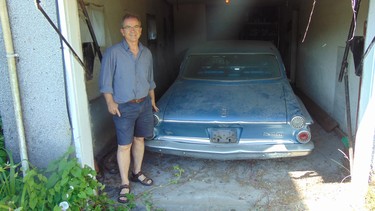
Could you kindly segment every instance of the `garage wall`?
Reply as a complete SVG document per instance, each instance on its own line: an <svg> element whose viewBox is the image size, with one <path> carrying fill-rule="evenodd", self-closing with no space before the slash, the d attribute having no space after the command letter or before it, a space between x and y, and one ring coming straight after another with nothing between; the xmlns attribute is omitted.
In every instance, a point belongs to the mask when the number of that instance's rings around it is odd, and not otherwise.
<svg viewBox="0 0 375 211"><path fill-rule="evenodd" d="M297 69L297 76L296 85L338 122L340 127L343 131L347 131L345 105L344 80L338 83L338 78L342 59L349 31L352 16L351 1L330 0L320 1L316 2L315 8L305 41L302 41L307 26L313 0L302 0L299 5L299 17ZM350 52L348 58L349 67L348 65L352 124L353 131L355 130L356 118L358 103L360 78L354 74L354 68L352 54ZM355 36L362 36L364 31L364 24L368 11L368 0L363 0L361 6L357 20L356 31Z"/></svg>
<svg viewBox="0 0 375 211"><path fill-rule="evenodd" d="M62 155L72 143L72 132L68 112L65 89L64 73L61 43L59 37L40 12L35 6L34 1L14 0L6 1L8 9L14 48L14 52L18 55L16 64L18 77L21 105L27 150L30 162L38 167L46 167L49 161L56 159ZM16 162L20 161L17 127L15 119L14 102L12 98L10 86L7 59L5 52L4 42L2 29L0 28L0 112L2 117L5 140L5 145L8 150L12 151ZM43 1L42 6L53 22L57 24L57 6L55 1Z"/></svg>
<svg viewBox="0 0 375 211"><path fill-rule="evenodd" d="M366 108L370 103L371 99L373 100L375 91L375 49L374 44L364 60L364 69L362 85L361 91L361 105L359 115L361 120L365 114ZM375 35L375 1L371 1L369 7L369 13L366 34L365 48L367 49Z"/></svg>
<svg viewBox="0 0 375 211"><path fill-rule="evenodd" d="M363 78L362 82L359 118L359 125L355 140L354 169L352 176L353 187L356 187L358 201L362 202L364 204L365 197L368 192L368 186L375 181L375 158L374 154L375 138L375 126L373 123L373 118L375 115L375 97L374 99L375 87L374 81L375 77L375 50L373 45L364 60ZM366 36L365 49L367 49L375 36L375 1L370 1L369 6L368 27L366 31Z"/></svg>
<svg viewBox="0 0 375 211"><path fill-rule="evenodd" d="M120 32L120 27L122 16L127 12L135 13L140 16L142 24L142 31L141 42L145 45L149 47L153 54L154 64L154 76L157 87L155 91L157 99L162 94L174 78L172 78L173 74L173 58L173 40L167 39L172 31L172 22L170 22L172 11L171 6L162 0L149 1L145 0L131 1L133 0L114 0L110 1L102 0L89 0L85 2L88 8L98 8L103 11L105 33L106 39L105 45L101 46L101 50L103 55L107 47L119 42L123 39ZM100 152L110 149L109 145L116 145L114 137L115 133L112 117L108 113L104 97L99 93L98 80L100 69L100 62L97 56L94 65L93 78L85 82L89 100L93 138L94 152L95 155L101 156ZM152 15L156 18L157 34L157 40L149 42L147 38L147 15ZM80 25L82 42L86 39L88 31L84 21L80 21Z"/></svg>
<svg viewBox="0 0 375 211"><path fill-rule="evenodd" d="M176 40L175 47L175 54L181 57L185 50L195 44L206 41L207 37L206 28L206 8L205 4L184 4L180 5L174 5L174 18L175 40Z"/></svg>

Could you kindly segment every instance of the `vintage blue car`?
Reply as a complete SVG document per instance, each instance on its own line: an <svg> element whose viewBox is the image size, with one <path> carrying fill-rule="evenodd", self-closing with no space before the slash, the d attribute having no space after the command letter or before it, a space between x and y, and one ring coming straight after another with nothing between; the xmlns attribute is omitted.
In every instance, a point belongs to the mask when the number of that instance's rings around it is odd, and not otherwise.
<svg viewBox="0 0 375 211"><path fill-rule="evenodd" d="M314 122L300 99L294 93L289 83L281 57L277 49L272 43L263 41L241 41L214 41L199 45L188 50L181 65L177 79L157 103L159 110L155 115L154 138L146 140L146 149L162 153L201 158L227 160L252 159L260 159L302 156L308 155L314 148L309 127Z"/></svg>

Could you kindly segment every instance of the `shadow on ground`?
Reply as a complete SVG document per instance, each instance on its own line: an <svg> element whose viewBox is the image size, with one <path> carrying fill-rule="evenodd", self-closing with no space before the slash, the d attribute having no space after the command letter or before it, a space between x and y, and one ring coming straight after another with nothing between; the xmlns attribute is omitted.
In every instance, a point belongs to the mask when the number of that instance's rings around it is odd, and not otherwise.
<svg viewBox="0 0 375 211"><path fill-rule="evenodd" d="M146 210L146 204L154 209L173 211L182 210L265 210L322 210L322 208L348 210L352 210L350 203L346 198L348 191L348 182L350 178L346 179L349 174L347 167L347 160L342 152L344 148L340 137L333 132L329 133L325 132L318 124L314 124L311 129L315 148L312 154L304 157L281 159L259 160L224 161L198 159L159 154L146 151L144 162L143 171L154 179L155 184L151 187L145 187L138 183L131 183L132 192L136 197L137 207L133 210ZM119 173L105 171L103 182L106 186L107 193L116 201L120 180ZM178 172L184 170L180 178Z"/></svg>

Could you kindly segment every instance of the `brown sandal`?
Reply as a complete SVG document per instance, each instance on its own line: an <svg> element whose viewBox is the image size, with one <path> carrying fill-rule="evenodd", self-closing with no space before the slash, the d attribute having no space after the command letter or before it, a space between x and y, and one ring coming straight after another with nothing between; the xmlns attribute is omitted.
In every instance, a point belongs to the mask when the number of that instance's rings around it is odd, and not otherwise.
<svg viewBox="0 0 375 211"><path fill-rule="evenodd" d="M136 174L132 173L131 181L135 182L139 182L143 185L147 186L151 186L153 184L153 180L150 178L149 178L146 176L140 171L141 172L139 172ZM145 178L142 180L140 180L139 177L143 175Z"/></svg>
<svg viewBox="0 0 375 211"><path fill-rule="evenodd" d="M127 197L128 197L128 194L130 194L130 187L129 184L125 184L123 185L122 185L119 187L120 189L118 196L117 202L118 201L120 203L128 203L128 201L129 201ZM129 191L128 193L123 194L121 193L123 189L128 189Z"/></svg>

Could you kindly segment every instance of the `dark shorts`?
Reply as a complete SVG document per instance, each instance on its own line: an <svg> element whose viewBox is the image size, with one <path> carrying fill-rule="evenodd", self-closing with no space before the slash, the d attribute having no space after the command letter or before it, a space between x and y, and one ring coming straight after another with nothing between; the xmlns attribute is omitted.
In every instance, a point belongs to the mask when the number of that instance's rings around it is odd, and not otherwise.
<svg viewBox="0 0 375 211"><path fill-rule="evenodd" d="M134 103L130 102L119 104L118 108L121 114L121 118L116 115L113 116L113 120L115 125L117 137L117 141L118 145L127 145L132 143L134 137L152 137L153 133L153 115L151 101L148 96L143 102L139 103Z"/></svg>

